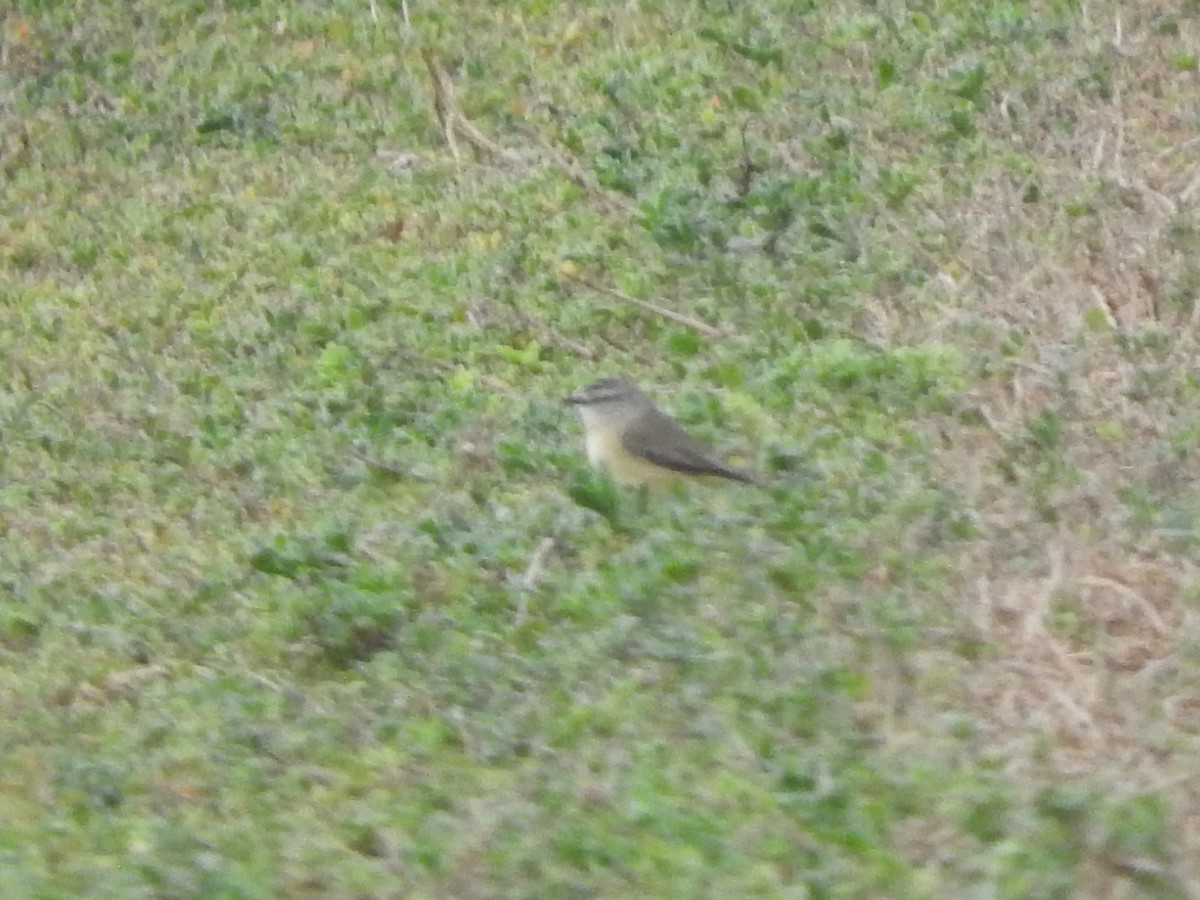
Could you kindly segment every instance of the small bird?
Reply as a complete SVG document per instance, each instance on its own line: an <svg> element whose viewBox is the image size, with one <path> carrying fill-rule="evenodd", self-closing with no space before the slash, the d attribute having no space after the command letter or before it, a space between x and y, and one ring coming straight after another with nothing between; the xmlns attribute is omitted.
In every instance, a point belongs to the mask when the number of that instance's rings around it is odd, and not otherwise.
<svg viewBox="0 0 1200 900"><path fill-rule="evenodd" d="M754 484L751 476L716 459L705 445L688 434L632 382L618 378L603 378L567 397L565 402L576 407L585 429L587 456L593 467L607 470L616 481L627 485L657 487L667 485L682 476L715 476Z"/></svg>

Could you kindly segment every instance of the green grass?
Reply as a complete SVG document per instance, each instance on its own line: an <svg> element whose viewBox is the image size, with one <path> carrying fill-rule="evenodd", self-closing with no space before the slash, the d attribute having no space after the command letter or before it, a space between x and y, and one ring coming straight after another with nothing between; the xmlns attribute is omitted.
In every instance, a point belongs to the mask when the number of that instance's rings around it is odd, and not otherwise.
<svg viewBox="0 0 1200 900"><path fill-rule="evenodd" d="M1196 597L1195 378L1194 5L1050 2L505 4L360 2L67 4L28 1L0 17L0 896L55 897L1192 897L1200 872L1196 782ZM595 376L630 375L725 456L762 474L762 488L705 484L647 501L587 472L579 429L559 399ZM421 48L441 61L465 116L516 162L445 145ZM717 337L585 286L592 282L707 323Z"/></svg>

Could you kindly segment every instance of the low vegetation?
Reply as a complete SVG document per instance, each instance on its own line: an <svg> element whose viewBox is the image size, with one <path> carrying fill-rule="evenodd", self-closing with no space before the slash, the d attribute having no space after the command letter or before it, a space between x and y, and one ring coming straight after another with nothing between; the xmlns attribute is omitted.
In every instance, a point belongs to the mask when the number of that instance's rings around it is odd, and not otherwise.
<svg viewBox="0 0 1200 900"><path fill-rule="evenodd" d="M0 889L2 897L414 897L1196 898L1200 875L1197 437L1200 433L1200 138L1196 133L1200 3L998 0L425 4L403 0L77 3L16 0L0 16ZM580 431L559 398L594 377L627 375L764 486L700 485L655 498L624 492L587 470Z"/></svg>

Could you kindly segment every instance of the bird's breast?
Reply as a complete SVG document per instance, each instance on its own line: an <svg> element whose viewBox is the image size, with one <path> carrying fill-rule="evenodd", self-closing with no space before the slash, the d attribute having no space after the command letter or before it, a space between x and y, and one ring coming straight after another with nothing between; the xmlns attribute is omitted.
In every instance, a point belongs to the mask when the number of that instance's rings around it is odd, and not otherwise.
<svg viewBox="0 0 1200 900"><path fill-rule="evenodd" d="M596 467L606 467L611 465L612 461L624 454L618 431L614 428L597 427L588 428L586 439L586 452L590 464Z"/></svg>

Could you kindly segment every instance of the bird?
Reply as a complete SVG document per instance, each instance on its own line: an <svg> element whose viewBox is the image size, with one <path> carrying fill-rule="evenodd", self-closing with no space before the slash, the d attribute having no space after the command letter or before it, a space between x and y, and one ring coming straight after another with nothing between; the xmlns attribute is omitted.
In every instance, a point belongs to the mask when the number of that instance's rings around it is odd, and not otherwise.
<svg viewBox="0 0 1200 900"><path fill-rule="evenodd" d="M667 486L685 477L713 476L746 483L756 483L752 476L717 459L706 445L691 436L671 417L659 409L639 387L625 378L606 377L592 383L564 399L566 403L575 407L584 425L587 457L592 466L607 471L616 482L630 486L657 488Z"/></svg>

